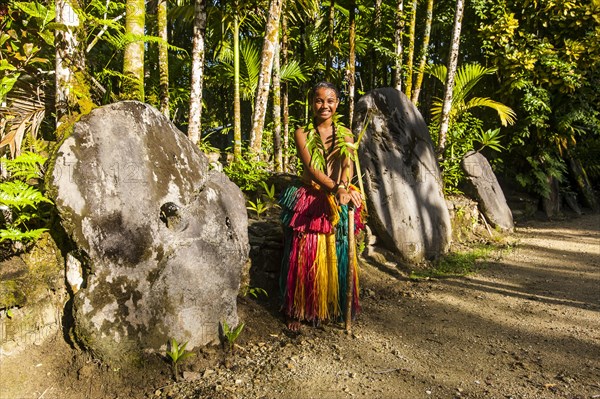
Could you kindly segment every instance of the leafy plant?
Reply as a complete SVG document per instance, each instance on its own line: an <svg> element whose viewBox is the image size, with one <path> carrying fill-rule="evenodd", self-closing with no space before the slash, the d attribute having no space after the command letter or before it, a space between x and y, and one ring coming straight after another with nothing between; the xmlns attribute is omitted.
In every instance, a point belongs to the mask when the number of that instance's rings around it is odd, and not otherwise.
<svg viewBox="0 0 600 399"><path fill-rule="evenodd" d="M543 198L549 198L551 191L550 179L554 178L562 183L567 172L567 168L563 160L547 152L542 152L537 156L533 156L525 157L532 170L527 173L518 173L515 178L522 186L527 188L538 194Z"/></svg>
<svg viewBox="0 0 600 399"><path fill-rule="evenodd" d="M262 288L258 287L252 287L248 285L244 288L243 292L243 296L245 296L250 295L257 299L259 295L263 295L268 298L268 295L267 291Z"/></svg>
<svg viewBox="0 0 600 399"><path fill-rule="evenodd" d="M238 338L242 331L246 323L240 323L233 329L229 326L225 320L222 323L223 335L227 342L230 350L233 356L235 353L235 342Z"/></svg>
<svg viewBox="0 0 600 399"><path fill-rule="evenodd" d="M224 173L241 189L246 192L256 190L259 185L267 179L269 175L268 170L268 165L266 162L259 159L255 159L252 155L245 155L236 158L226 166L223 169Z"/></svg>
<svg viewBox="0 0 600 399"><path fill-rule="evenodd" d="M45 197L41 191L27 182L33 179L42 177L43 173L42 168L45 158L39 155L30 152L26 152L12 160L3 159L2 164L10 173L15 180L11 180L0 183L0 205L4 214L4 225L0 230L0 242L7 240L18 242L36 241L47 229L39 226L42 216L40 205L44 203L52 204L51 200Z"/></svg>
<svg viewBox="0 0 600 399"><path fill-rule="evenodd" d="M255 202L254 202L250 200L248 202L249 206L247 206L247 209L254 211L257 215L257 216L260 220L262 214L267 211L270 207L271 206L267 203L263 203L261 199L257 198Z"/></svg>
<svg viewBox="0 0 600 399"><path fill-rule="evenodd" d="M167 354L171 360L174 368L174 377L177 382L179 379L178 366L179 362L180 362L186 358L193 356L195 354L192 352L186 351L187 342L180 345L175 338L172 338L170 345L171 350L166 351L166 355Z"/></svg>
<svg viewBox="0 0 600 399"><path fill-rule="evenodd" d="M261 185L264 191L264 194L269 202L274 203L276 202L275 193L275 187L273 183L270 187L265 183L267 182L261 181Z"/></svg>
<svg viewBox="0 0 600 399"><path fill-rule="evenodd" d="M451 121L457 120L464 112L476 107L485 107L493 109L497 112L503 126L512 125L516 119L516 114L510 107L486 97L472 97L467 100L473 89L484 76L496 72L496 68L486 68L477 64L465 64L457 70L453 94L450 116ZM439 80L442 84L446 81L447 69L445 65L432 65L425 71ZM433 118L439 118L442 112L443 100L437 97L432 103L431 112Z"/></svg>

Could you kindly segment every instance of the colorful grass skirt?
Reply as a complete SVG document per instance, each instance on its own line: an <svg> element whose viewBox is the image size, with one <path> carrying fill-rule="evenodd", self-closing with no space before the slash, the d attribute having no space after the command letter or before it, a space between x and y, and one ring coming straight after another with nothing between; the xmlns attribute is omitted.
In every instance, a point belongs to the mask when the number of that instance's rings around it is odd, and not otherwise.
<svg viewBox="0 0 600 399"><path fill-rule="evenodd" d="M283 310L288 317L300 320L319 321L328 319L336 321L343 319L346 299L348 267L354 268L354 274L352 314L356 314L360 310L358 290L358 272L356 255L349 263L348 248L348 206L337 204L334 196L311 186L290 186L282 193L279 202L282 209L281 218L284 230L284 252L280 277L280 288L283 301ZM359 208L355 212L355 235L364 228Z"/></svg>

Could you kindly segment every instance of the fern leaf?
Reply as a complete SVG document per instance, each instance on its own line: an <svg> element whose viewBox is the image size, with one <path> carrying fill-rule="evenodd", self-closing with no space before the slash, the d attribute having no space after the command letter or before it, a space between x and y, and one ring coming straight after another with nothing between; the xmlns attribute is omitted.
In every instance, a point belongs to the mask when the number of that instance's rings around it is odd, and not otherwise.
<svg viewBox="0 0 600 399"><path fill-rule="evenodd" d="M9 228L5 229L0 229L0 243L7 240L25 242L38 240L45 231L49 230L45 228L36 229L23 232L15 228Z"/></svg>
<svg viewBox="0 0 600 399"><path fill-rule="evenodd" d="M12 181L0 183L0 204L8 206L15 209L20 210L28 206L36 207L36 205L42 202L52 203L52 201L45 197L43 195L40 191L22 181L16 180L17 181Z"/></svg>

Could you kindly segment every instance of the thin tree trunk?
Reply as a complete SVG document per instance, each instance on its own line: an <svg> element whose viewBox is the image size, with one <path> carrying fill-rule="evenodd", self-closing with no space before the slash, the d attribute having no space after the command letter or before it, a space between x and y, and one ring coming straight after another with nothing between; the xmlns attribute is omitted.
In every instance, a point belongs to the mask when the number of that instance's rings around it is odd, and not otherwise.
<svg viewBox="0 0 600 399"><path fill-rule="evenodd" d="M234 57L234 141L233 145L234 159L240 157L242 153L242 144L241 121L240 87L240 67L239 44L239 19L237 3L236 1L236 9L234 13L234 30L233 37L234 45L233 43Z"/></svg>
<svg viewBox="0 0 600 399"><path fill-rule="evenodd" d="M325 80L330 81L332 77L331 71L333 62L333 48L334 38L335 16L335 0L330 0L330 3L328 17L328 31L326 49L326 59L325 76Z"/></svg>
<svg viewBox="0 0 600 399"><path fill-rule="evenodd" d="M394 86L398 91L402 91L402 59L403 47L402 45L404 25L403 4L403 0L397 0L396 17L396 26L394 38L395 44L395 58L394 81Z"/></svg>
<svg viewBox="0 0 600 399"><path fill-rule="evenodd" d="M352 128L354 109L355 87L355 58L356 22L356 16L355 12L356 4L355 0L350 0L349 21L349 54L348 77L348 90L349 94L348 113L348 126Z"/></svg>
<svg viewBox="0 0 600 399"><path fill-rule="evenodd" d="M188 132L188 138L196 145L201 139L202 90L203 84L203 73L205 54L205 32L207 19L206 10L206 0L196 0L194 8L193 44L192 55L191 87Z"/></svg>
<svg viewBox="0 0 600 399"><path fill-rule="evenodd" d="M454 27L452 35L451 46L447 67L447 75L445 85L445 91L440 123L439 139L437 151L440 157L443 153L446 145L447 135L450 119L450 113L452 105L454 80L457 67L459 51L460 36L462 20L464 8L464 4L463 0L457 0L456 5L456 9L454 23Z"/></svg>
<svg viewBox="0 0 600 399"><path fill-rule="evenodd" d="M377 52L375 46L371 50L370 71L369 84L371 89L375 88L377 84ZM381 28L381 10L382 0L375 0L374 11L374 31L375 37L379 37L380 32Z"/></svg>
<svg viewBox="0 0 600 399"><path fill-rule="evenodd" d="M406 81L404 87L405 93L408 98L411 98L412 83L413 67L414 53L415 47L416 23L417 4L417 0L412 0L411 10L409 27L408 42L408 48L406 64Z"/></svg>
<svg viewBox="0 0 600 399"><path fill-rule="evenodd" d="M433 10L434 0L427 0L426 19L423 37L423 40L418 69L414 87L412 95L412 102L416 105L418 102L420 92L423 80L428 54L428 50L431 33L432 22L433 18Z"/></svg>
<svg viewBox="0 0 600 399"><path fill-rule="evenodd" d="M167 20L167 0L158 0L157 7L157 15L158 35L161 39L158 45L159 71L160 93L160 112L162 113L168 118L170 117L169 102L169 80L168 57L168 49L167 45L168 41Z"/></svg>
<svg viewBox="0 0 600 399"><path fill-rule="evenodd" d="M65 30L56 30L55 83L56 92L55 99L55 105L56 111L55 115L57 127L62 117L69 114L75 101L74 87L76 84L75 72L77 69L84 70L85 66L81 65L85 59L82 55L78 38L80 26L80 21L78 15L75 11L73 2L68 0L57 0L55 4L56 22L64 25ZM73 64L76 62L80 64L77 67Z"/></svg>
<svg viewBox="0 0 600 399"><path fill-rule="evenodd" d="M283 118L283 171L287 171L289 163L288 146L289 148L289 112L288 105L289 107L288 86L286 82L282 86L282 96ZM282 62L284 66L288 64L288 45L287 20L284 12L282 19L282 30L281 51Z"/></svg>
<svg viewBox="0 0 600 399"><path fill-rule="evenodd" d="M277 43L273 62L272 85L273 117L273 139L274 165L275 171L282 172L283 161L281 131L281 98L280 75L279 45Z"/></svg>
<svg viewBox="0 0 600 399"><path fill-rule="evenodd" d="M261 152L262 144L262 136L266 112L273 62L275 51L278 41L279 26L282 7L282 0L271 0L264 40L261 58L261 71L258 78L257 91L254 110L252 128L250 135L250 149L256 156Z"/></svg>
<svg viewBox="0 0 600 399"><path fill-rule="evenodd" d="M126 77L123 85L124 93L127 98L139 100L143 102L145 97L144 92L144 42L141 40L134 40L124 46L123 73ZM140 38L144 36L145 14L145 4L144 0L127 0L126 5L126 16L125 29L126 33Z"/></svg>

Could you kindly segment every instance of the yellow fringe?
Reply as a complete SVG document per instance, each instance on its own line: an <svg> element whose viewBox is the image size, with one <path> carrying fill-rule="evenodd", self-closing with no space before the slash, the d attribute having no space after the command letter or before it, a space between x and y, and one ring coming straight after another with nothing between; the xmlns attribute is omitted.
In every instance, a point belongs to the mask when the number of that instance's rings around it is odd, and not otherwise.
<svg viewBox="0 0 600 399"><path fill-rule="evenodd" d="M340 218L339 215L339 211L337 201L334 195L330 194L327 197L330 207L331 222L332 226L336 226L339 222Z"/></svg>
<svg viewBox="0 0 600 399"><path fill-rule="evenodd" d="M328 282L328 251L326 239L326 234L318 234L317 252L314 265L315 269L315 287L314 291L317 298L316 306L317 306L316 312L318 319L324 319L328 318L327 294Z"/></svg>

